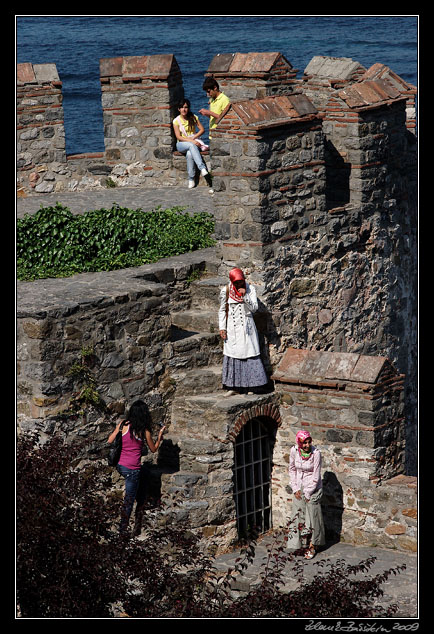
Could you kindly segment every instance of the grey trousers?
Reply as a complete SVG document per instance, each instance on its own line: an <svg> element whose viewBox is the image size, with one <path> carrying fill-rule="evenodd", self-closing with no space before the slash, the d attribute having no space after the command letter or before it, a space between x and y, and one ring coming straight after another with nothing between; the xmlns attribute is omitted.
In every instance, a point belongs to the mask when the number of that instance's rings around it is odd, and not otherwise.
<svg viewBox="0 0 434 634"><path fill-rule="evenodd" d="M303 492L300 501L294 495L293 500L291 517L289 526L289 530L287 546L290 549L298 549L303 547L302 538L304 536L311 535L310 541L315 546L320 546L325 544L325 534L323 518L321 506L322 490L321 488L313 494L307 503L304 497Z"/></svg>

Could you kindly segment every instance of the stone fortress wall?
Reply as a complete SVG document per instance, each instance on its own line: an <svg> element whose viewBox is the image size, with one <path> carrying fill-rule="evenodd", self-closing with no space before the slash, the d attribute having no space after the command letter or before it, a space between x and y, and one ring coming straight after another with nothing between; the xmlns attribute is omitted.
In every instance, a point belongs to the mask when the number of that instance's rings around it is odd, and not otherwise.
<svg viewBox="0 0 434 634"><path fill-rule="evenodd" d="M416 90L379 63L367 70L351 59L314 57L298 81L294 68L280 53L217 54L208 69L232 101L232 107L213 134L208 161L213 177L217 248L139 269L18 284L18 410L20 427L83 434L97 457L110 425L102 419L78 421L74 430L55 418L75 389L66 372L84 346L94 350L93 366L103 397L113 412L120 412L133 398L146 398L156 419L165 416L170 428L160 458L151 458L163 492L182 490L185 498L180 513L188 513L197 529L227 545L236 535L233 473L235 440L241 428L254 418L271 427L274 440L272 486L273 525L285 524L292 500L287 473L289 450L298 427L310 427L324 454L325 510L329 534L351 541L415 550L417 540L416 443L417 255L417 179L414 103ZM61 84L54 65L18 65L18 195L104 187L108 178L119 186L157 187L185 183L185 158L176 156L170 122L182 90L182 76L173 54L100 60L105 143L105 153L65 157ZM218 392L221 355L216 323L217 292L230 266L241 265L258 289L262 307L257 317L265 357L276 388L270 395L222 400Z"/></svg>
<svg viewBox="0 0 434 634"><path fill-rule="evenodd" d="M105 152L66 155L62 85L55 63L40 64L22 63L17 65L17 195L83 190L107 186L108 177L118 186L178 185L186 179L185 159L174 153L175 140L171 126L172 119L177 115L176 104L184 95L181 72L174 55L163 55L105 58L100 60L100 76ZM382 64L376 64L368 70L350 59L314 57L300 80L296 78L297 70L279 53L215 55L206 74L214 75L233 102L259 98L271 95L304 93L320 111L323 106L330 111L332 107L326 106L330 93L364 78L390 84L405 98L408 130L415 131L415 89ZM341 127L346 128L346 120L342 118Z"/></svg>

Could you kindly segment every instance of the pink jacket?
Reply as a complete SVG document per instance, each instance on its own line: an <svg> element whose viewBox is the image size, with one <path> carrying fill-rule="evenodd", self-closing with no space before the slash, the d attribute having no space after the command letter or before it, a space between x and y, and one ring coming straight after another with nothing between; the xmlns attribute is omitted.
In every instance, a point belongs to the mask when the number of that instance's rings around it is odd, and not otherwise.
<svg viewBox="0 0 434 634"><path fill-rule="evenodd" d="M312 446L312 456L307 460L302 460L297 448L293 446L290 452L290 460L289 467L290 483L294 493L302 489L306 498L309 499L313 493L322 487L321 468L321 451Z"/></svg>

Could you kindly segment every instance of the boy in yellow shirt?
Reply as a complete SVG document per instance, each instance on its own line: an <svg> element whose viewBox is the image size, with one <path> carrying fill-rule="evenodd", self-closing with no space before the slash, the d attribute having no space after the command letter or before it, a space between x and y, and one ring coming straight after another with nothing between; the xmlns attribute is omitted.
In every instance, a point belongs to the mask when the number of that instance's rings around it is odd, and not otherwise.
<svg viewBox="0 0 434 634"><path fill-rule="evenodd" d="M230 100L224 93L220 91L219 85L213 77L207 77L203 84L203 88L209 98L210 96L209 109L203 108L198 112L204 116L209 117L209 125L210 131L217 127L218 122L224 115L230 107ZM211 139L211 134L209 134L209 138Z"/></svg>

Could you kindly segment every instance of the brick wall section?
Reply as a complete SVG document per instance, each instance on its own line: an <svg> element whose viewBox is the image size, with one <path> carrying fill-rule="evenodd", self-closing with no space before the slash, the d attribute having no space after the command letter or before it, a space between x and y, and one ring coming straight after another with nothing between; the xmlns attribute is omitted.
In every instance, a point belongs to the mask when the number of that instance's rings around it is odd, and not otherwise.
<svg viewBox="0 0 434 634"><path fill-rule="evenodd" d="M178 102L184 95L181 72L174 55L156 55L109 58L100 60L100 67L106 160L109 165L124 164L125 166L135 164L153 178L153 183L168 185L176 183L176 174L172 169L172 155L174 148L174 136L171 122L178 113L176 106Z"/></svg>
<svg viewBox="0 0 434 634"><path fill-rule="evenodd" d="M94 154L85 152L65 158L61 84L54 64L18 64L17 71L18 120L18 196L54 192L83 190L105 187L109 185L149 187L184 183L187 177L185 156L170 155L169 146L173 149L175 140L170 128L170 121L177 113L174 106L179 96L183 96L181 72L173 55L156 55L112 58L100 60L105 144L107 152ZM314 57L300 80L295 78L297 71L280 52L219 54L214 57L205 75L214 75L233 102L275 95L304 93L312 102L321 116L329 100L341 90L364 81L381 81L399 93L406 102L406 127L415 133L415 106L416 88L405 82L386 66L376 63L368 70L349 58ZM339 179L347 189L348 163L345 150L331 162L335 175L329 174L334 186ZM48 90L53 91L49 98L59 102L47 102ZM354 114L346 114L350 122L355 122ZM341 121L336 123L335 131L345 124ZM21 100L26 93L32 102ZM201 178L199 186L206 185ZM342 203L348 202L344 194Z"/></svg>
<svg viewBox="0 0 434 634"><path fill-rule="evenodd" d="M188 395L174 399L171 417L170 440L177 449L179 463L175 472L164 474L162 480L162 492L168 496L173 495L177 503L173 509L174 519L188 516L193 528L206 538L212 537L216 544L223 552L237 540L236 513L234 494L234 450L236 437L243 425L252 418L261 417L267 424L277 428L281 423L279 408L278 395L273 393L256 398L252 402L241 397L235 399L223 398L219 392Z"/></svg>
<svg viewBox="0 0 434 634"><path fill-rule="evenodd" d="M403 409L403 378L385 358L341 353L333 353L288 349L274 375L277 390L281 398L281 424L278 431L273 474L273 515L282 519L289 516L292 500L288 470L290 449L295 443L295 434L300 429L307 429L322 453L323 499L322 503L327 533L332 537L359 544L374 544L406 550L415 551L417 543L417 480L403 475L405 444L405 423Z"/></svg>
<svg viewBox="0 0 434 634"><path fill-rule="evenodd" d="M214 178L216 231L223 259L229 266L236 265L248 270L262 290L262 300L269 310L268 333L271 360L274 365L288 346L309 349L328 349L389 357L405 378L408 412L416 412L416 310L417 187L414 137L405 126L405 101L399 91L379 80L367 80L335 91L321 117L305 95L271 97L234 104L213 135L211 161ZM408 417L407 442L410 469L414 469L416 462L416 420Z"/></svg>
<svg viewBox="0 0 434 634"><path fill-rule="evenodd" d="M361 81L365 79L371 80L374 79L379 79L385 81L388 85L392 86L398 90L406 100L406 128L413 133L416 133L416 102L417 88L411 84L406 82L388 67L380 63L376 63L369 68L360 79Z"/></svg>
<svg viewBox="0 0 434 634"><path fill-rule="evenodd" d="M102 395L109 405L116 406L116 402L134 398L135 394L149 392L164 369L164 343L170 337L170 320L161 286L154 285L134 290L131 283L128 290L107 291L107 295L85 299L77 296L74 305L67 308L52 307L42 312L44 316L34 310L20 310L17 329L18 342L18 413L27 417L43 419L65 409L74 389L74 382L67 376L72 366L81 359L80 352L82 348L88 347L93 349L98 362L94 370Z"/></svg>
<svg viewBox="0 0 434 634"><path fill-rule="evenodd" d="M380 544L412 549L415 543L415 482L392 480L402 472L405 442L410 459L415 457L416 426L403 410L402 390L405 373L406 405L410 413L416 411L416 268L415 145L404 110L413 93L382 69L366 71L356 63L342 64L326 78L324 60L304 82L311 92L297 95L288 74L292 94L268 96L235 103L213 134L211 150L217 235L224 266L241 265L250 275L268 309L267 337L271 364L276 367L288 347L304 351L319 349L349 354L346 360L376 357L380 365L373 379L305 374L303 380L289 381L288 366L278 382L281 402L273 478L273 510L284 524L292 494L288 489L287 456L299 423L311 429L324 451L326 494L324 503L329 530L352 540L377 540ZM84 345L95 345L99 355L98 380L112 406L160 386L177 347L167 339L170 335L169 303L179 309L186 300L184 282L168 293L157 285L143 285L124 271L97 278L109 287L90 298L87 289L78 302L77 280L34 282L43 301L53 299L51 284L66 295L53 306L29 307L20 298L19 331L19 414L25 418L45 419L61 408L71 387L63 373ZM106 153L79 155L37 165L35 151L51 146L37 137L41 132L61 145L61 87L50 69L21 64L19 75L19 175L22 191L34 192L39 184L47 191L100 186L105 176L142 186L178 182L171 165L184 158L172 159L170 122L176 82L156 70L157 60L140 57L105 60L101 74L105 119ZM227 410L206 400L182 404L186 425L193 424L190 405L196 410L196 447L183 446L183 460L212 473L202 492L213 490L218 501L231 468L229 435L242 424L249 412ZM247 91L265 89L264 67L254 69L263 58L239 56L231 80L243 81ZM196 519L205 522L233 509L228 488L221 505L208 511L199 498L195 507ZM261 405L260 414L277 420L275 395ZM180 78L173 56L156 56L175 77ZM273 70L289 71L285 60L267 55ZM320 366L329 353L308 353L312 366ZM215 435L215 424L221 429L217 447L206 445ZM155 91L152 103L146 106L146 96ZM195 354L181 362L189 365ZM222 461L223 470L212 469ZM235 56L225 62L231 68ZM391 359L396 373L384 358ZM201 424L205 415L209 427Z"/></svg>
<svg viewBox="0 0 434 634"><path fill-rule="evenodd" d="M324 450L327 464L335 466L334 470L344 473L350 471L369 480L388 479L403 472L405 465L405 422L403 408L403 379L385 358L364 356L356 354L299 350L288 348L273 377L282 396L282 407L290 415L287 420L294 435L301 428L307 428Z"/></svg>
<svg viewBox="0 0 434 634"><path fill-rule="evenodd" d="M290 94L294 92L300 92L296 78L297 72L281 53L276 52L266 53L236 53L218 54L212 60L204 76L213 76L219 84L220 89L234 102L280 94Z"/></svg>
<svg viewBox="0 0 434 634"><path fill-rule="evenodd" d="M17 82L18 196L26 196L34 194L104 188L108 186L149 187L185 184L187 177L185 156L174 156L175 139L170 122L178 113L175 105L183 96L182 76L174 55L157 55L100 59L105 152L66 155L62 100L62 86L55 64L18 64L17 69Z"/></svg>
<svg viewBox="0 0 434 634"><path fill-rule="evenodd" d="M206 260L210 268L212 259L207 249L135 269L128 269L106 273L87 273L63 279L55 278L18 283L17 342L17 410L20 418L45 419L54 416L68 404L76 385L67 374L74 363L80 361L82 348L92 348L95 356L94 375L104 400L109 407L115 409L124 402L144 396L162 382L176 354L183 357L183 363L194 365L195 350L180 353L171 339L171 311L185 309L191 299L187 277L204 269ZM212 358L212 350L207 350L207 358Z"/></svg>
<svg viewBox="0 0 434 634"><path fill-rule="evenodd" d="M276 240L287 240L295 228L290 209L290 198L303 199L310 211L321 210L325 204L324 194L325 174L323 156L323 136L316 110L304 95L290 95L245 101L234 104L213 135L211 150L211 161L215 199L216 235L220 238L223 260L238 262L241 266L261 269L264 259L272 254Z"/></svg>
<svg viewBox="0 0 434 634"><path fill-rule="evenodd" d="M410 140L407 136L405 108L405 100L398 91L388 89L388 85L378 80L374 82L361 82L341 91L336 92L328 101L324 109L323 130L330 144L327 149L326 157L327 169L327 202L329 209L347 203L358 205L369 204L380 206L389 198L402 200L408 191L408 180L406 176L405 159L408 155Z"/></svg>
<svg viewBox="0 0 434 634"><path fill-rule="evenodd" d="M50 191L60 165L66 161L62 86L55 64L37 64L23 63L17 65L17 157L18 195L27 189L42 192Z"/></svg>
<svg viewBox="0 0 434 634"><path fill-rule="evenodd" d="M311 100L321 113L325 107L329 99L337 92L355 84L368 80L380 80L386 83L390 88L398 91L406 99L406 127L414 133L416 129L416 122L415 99L417 92L417 88L405 81L384 64L375 63L368 69L350 58L338 58L322 56L314 56L306 68L300 81L303 93Z"/></svg>
<svg viewBox="0 0 434 634"><path fill-rule="evenodd" d="M314 56L306 68L300 81L303 92L321 112L332 94L338 89L342 89L351 84L360 80L366 70L361 64L349 58L337 58L322 56Z"/></svg>

